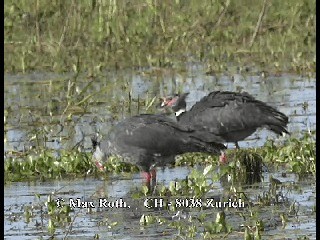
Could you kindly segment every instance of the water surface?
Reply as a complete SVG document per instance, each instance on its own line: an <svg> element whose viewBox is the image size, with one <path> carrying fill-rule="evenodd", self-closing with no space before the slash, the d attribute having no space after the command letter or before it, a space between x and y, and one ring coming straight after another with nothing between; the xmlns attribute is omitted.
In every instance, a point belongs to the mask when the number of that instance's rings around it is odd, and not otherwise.
<svg viewBox="0 0 320 240"><path fill-rule="evenodd" d="M150 69L134 72L127 71L109 72L93 79L80 76L77 81L75 89L71 90L69 80L74 76L70 74L35 73L28 75L5 75L5 103L5 155L11 151L22 151L38 144L58 150L81 146L83 151L91 151L90 137L97 132L106 135L111 127L122 118L141 113L153 113L159 111L154 103L148 110L142 102L151 102L154 97L157 103L158 97L180 92L190 92L187 101L188 109L196 102L213 90L244 91L248 92L258 99L267 103L289 116L288 130L294 136L301 136L304 132L316 129L316 102L315 79L286 74L264 77L258 73L254 76L239 74L210 76L205 74L202 66L192 65L183 74L168 70L161 71ZM68 239L92 239L95 234L99 234L101 239L172 239L179 233L175 230L168 229L163 225L154 225L145 228L139 224L142 214L159 214L169 221L177 221L172 212L148 209L143 206L143 199L134 201L131 196L141 185L141 178L139 174L124 175L118 174L105 179L83 179L75 181L54 181L30 183L12 183L5 185L4 194L4 226L6 239L22 239L47 238L47 218L43 217L40 206L52 192L56 192L55 196L66 200L70 198L96 201L100 198L116 199L124 198L133 206L129 209L111 209L97 208L90 212L86 209L75 209L75 219L72 230L68 235ZM314 179L299 179L293 174L283 178L280 172L264 173L264 180L255 187L247 186L246 191L252 202L260 192L267 191L269 184L269 174L285 183L284 189L288 202L299 204L300 209L296 217L292 217L285 227L281 225L281 220L270 215L270 209L266 209L265 219L266 227L264 236L275 239L294 238L300 235L315 239L315 187ZM176 179L183 179L193 170L188 167L175 167L158 172L158 182L167 186ZM281 143L286 137L278 137L265 130L259 130L247 139L239 143L240 147L245 148L262 146L269 137ZM25 207L37 206L34 210L35 216L27 223L24 214ZM74 105L70 108L66 108L68 101L78 102L92 94L92 98L84 105ZM215 185L215 194L223 194L228 188L218 181ZM60 239L66 235L68 227L57 228L56 237ZM237 218L227 215L227 220L239 231L243 231L237 224ZM196 217L198 213L195 208L181 215ZM277 206L278 210L287 212L290 206ZM38 134L47 138L35 141L34 136ZM244 237L241 235L231 236L230 239ZM178 220L188 222L183 217ZM40 201L35 195L40 194ZM91 84L82 92L89 82ZM115 221L119 224L111 226ZM297 188L290 188L294 184Z"/></svg>

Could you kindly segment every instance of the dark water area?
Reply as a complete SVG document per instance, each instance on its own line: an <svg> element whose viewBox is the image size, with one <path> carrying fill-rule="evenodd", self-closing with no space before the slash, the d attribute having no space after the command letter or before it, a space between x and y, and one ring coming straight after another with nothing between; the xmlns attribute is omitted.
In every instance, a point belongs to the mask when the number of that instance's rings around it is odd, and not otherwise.
<svg viewBox="0 0 320 240"><path fill-rule="evenodd" d="M279 76L264 76L258 72L254 77L243 74L230 74L211 76L204 74L204 69L200 66L190 66L186 72L178 73L171 70L150 69L139 71L108 72L94 79L83 76L79 76L74 87L69 84L74 74L60 74L38 73L27 75L5 75L4 89L5 127L5 158L12 151L22 151L38 145L57 150L70 149L79 144L85 152L91 150L90 137L97 132L105 136L114 124L125 117L142 113L154 113L160 110L156 106L159 97L179 92L190 92L187 102L189 109L197 101L210 92L215 90L246 91L256 98L269 104L289 116L288 131L297 138L307 131L316 130L316 79L286 74ZM92 199L97 202L99 198L117 199L122 198L130 202L131 209L115 209L95 208L91 213L86 209L77 209L72 232L68 235L68 239L93 239L94 234L99 234L101 239L174 239L178 234L176 230L168 229L163 225L145 227L139 224L142 214L159 214L169 221L188 221L184 217L177 220L172 212L148 209L143 204L142 200L136 201L130 198L132 192L142 184L140 174L114 175L107 179L92 179L39 182L31 183L11 183L4 186L4 221L5 239L23 239L48 238L46 218L41 218L41 209L34 209L36 216L27 224L24 215L25 206L37 205L38 200L34 194L39 194L42 202L52 192L57 192L55 196L67 200L71 198ZM264 174L264 180L254 188L247 186L246 190L250 199L255 199L256 195L269 187L269 175L281 180L288 189L284 190L289 201L299 204L300 209L295 222L288 223L285 227L281 227L281 219L273 219L270 210L266 209L265 218L266 225L263 237L274 239L294 238L300 235L305 235L315 240L315 216L311 209L315 206L315 179L299 179L293 174L283 177L280 172L268 172ZM268 138L280 142L287 137L278 137L265 130L260 130L239 144L241 148L261 147ZM167 186L176 179L184 179L193 169L189 167L175 167L158 172L158 181ZM223 193L225 189L223 183L217 182L215 186L215 194ZM87 96L91 96L85 104L72 104L67 108L67 102L77 103ZM62 239L66 232L58 228L56 235L57 239ZM198 215L196 208L182 214L193 216ZM243 235L231 235L237 233L231 233L230 239L243 239ZM238 219L228 219L236 227ZM35 135L47 137L35 140ZM295 189L286 186L299 185ZM149 107L141 103L151 103ZM278 211L286 211L287 206Z"/></svg>

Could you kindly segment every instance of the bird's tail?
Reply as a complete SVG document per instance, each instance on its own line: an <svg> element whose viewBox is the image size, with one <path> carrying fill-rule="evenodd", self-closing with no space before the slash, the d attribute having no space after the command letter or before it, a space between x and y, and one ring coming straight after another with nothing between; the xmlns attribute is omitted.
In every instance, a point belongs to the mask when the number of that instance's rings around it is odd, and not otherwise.
<svg viewBox="0 0 320 240"><path fill-rule="evenodd" d="M288 130L287 132L288 117L284 114L269 106L265 106L265 111L267 126L270 130L280 135L284 133L289 134Z"/></svg>

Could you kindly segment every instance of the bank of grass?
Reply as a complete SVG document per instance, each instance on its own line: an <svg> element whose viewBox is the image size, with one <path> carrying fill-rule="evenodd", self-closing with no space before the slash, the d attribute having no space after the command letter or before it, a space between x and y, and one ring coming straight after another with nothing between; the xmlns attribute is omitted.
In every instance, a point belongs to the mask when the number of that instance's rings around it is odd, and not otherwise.
<svg viewBox="0 0 320 240"><path fill-rule="evenodd" d="M262 71L290 71L302 74L313 74L315 70L315 43L316 33L315 0L305 0L280 1L274 0L265 1L235 0L220 1L205 0L200 2L195 0L183 1L159 1L153 0L121 1L85 0L81 1L41 0L30 1L22 0L18 1L8 0L4 2L4 33L5 71L12 73L38 70L43 71L69 72L80 66L82 70L91 74L106 68L113 69L139 67L172 67L184 69L186 62L203 62L207 67L207 73L226 72L231 65L239 67L256 67Z"/></svg>
<svg viewBox="0 0 320 240"><path fill-rule="evenodd" d="M67 177L72 178L95 177L102 176L106 177L112 173L137 172L138 167L122 163L119 159L113 157L107 162L103 163L105 171L100 171L92 160L92 154L78 151L79 150L68 151L64 150L57 155L50 150L40 148L31 152L15 154L13 153L5 159L4 166L4 177L5 183L15 181L29 181L57 179L62 179ZM233 150L231 149L226 152L229 159L229 167L224 170L228 174L235 171L262 171L257 165L265 164L274 167L281 167L285 166L288 172L293 172L300 176L311 175L315 176L316 172L315 165L316 161L315 144L314 134L306 133L302 139L291 138L282 146L277 146L269 141L263 147L259 148ZM207 167L211 165L215 166L219 163L218 156L211 156L207 154L184 154L177 160L176 165L184 165L205 164ZM206 169L214 169L210 167Z"/></svg>

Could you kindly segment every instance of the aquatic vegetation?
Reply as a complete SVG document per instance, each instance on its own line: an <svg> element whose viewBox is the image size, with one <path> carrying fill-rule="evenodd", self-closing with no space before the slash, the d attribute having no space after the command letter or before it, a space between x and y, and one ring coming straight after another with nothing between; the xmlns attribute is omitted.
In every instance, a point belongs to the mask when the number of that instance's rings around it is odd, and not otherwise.
<svg viewBox="0 0 320 240"><path fill-rule="evenodd" d="M86 175L84 174L89 174L97 172L97 169L90 159L89 154L76 151L62 151L59 156L55 156L53 150L42 150L36 154L31 152L26 155L22 156L14 156L8 157L5 161L4 165L5 175L5 181L29 181L36 180L57 179L61 179L66 176L73 177L82 177Z"/></svg>
<svg viewBox="0 0 320 240"><path fill-rule="evenodd" d="M280 164L278 165L284 164L288 165L289 171L297 174L301 176L307 174L311 174L316 177L316 147L315 132L307 132L301 139L289 138L287 142L280 148L274 145L272 141L267 142L264 148L257 149L257 153L260 154L264 162L275 165Z"/></svg>
<svg viewBox="0 0 320 240"><path fill-rule="evenodd" d="M285 184L270 175L269 185L256 196L252 196L247 191L245 187L254 188L254 183L260 182L262 166L271 164L281 168L285 162L287 173L293 172L297 174L294 161L300 161L299 155L304 159L315 160L315 144L314 135L308 133L303 138L298 140L290 138L282 147L268 141L264 147L251 149L228 150L229 164L218 166L218 157L213 157L206 154L202 156L198 154L192 155L186 154L180 157L178 164L200 165L202 160L205 166L202 171L194 169L185 179L170 182L168 186L159 183L153 193L148 192L145 186L132 192L132 197L142 205L146 197L161 198L165 202L162 208L149 206L162 211L145 212L141 214L139 222L142 228L155 227L177 232L177 237L186 238L202 237L206 239L225 236L240 238L239 234L246 239L260 239L264 234L265 229L274 228L282 225L283 227L299 215L299 204L294 201L290 201L287 195L290 191L296 190L297 184ZM122 163L118 157L111 157L110 161L104 164L104 171L99 171L91 159L93 154L77 151L62 151L57 155L51 150L40 150L14 156L13 152L5 161L5 183L12 181L26 181L85 177L106 177L113 172L121 173L138 171L137 167ZM73 211L67 203L61 202L61 206L57 207L57 198L60 192L54 192L44 200L38 196L39 202L24 206L24 219L29 222L40 214L45 221L38 226L49 235L53 236L58 233L68 236L81 211ZM121 223L110 219L100 220L100 227L117 231ZM300 174L313 176L315 170L309 162L303 163ZM224 184L225 191L223 195L216 193L215 182ZM98 209L86 208L87 214L94 214ZM264 212L265 208L273 208L270 216ZM257 174L258 178L249 178L250 174ZM293 154L288 154L288 148L292 150ZM94 237L99 238L99 234Z"/></svg>
<svg viewBox="0 0 320 240"><path fill-rule="evenodd" d="M232 179L236 183L250 183L257 182L261 178L262 166L264 164L274 167L286 165L289 172L295 173L301 176L308 174L315 176L316 172L315 164L316 160L315 145L315 140L313 134L306 133L302 139L291 138L282 146L277 146L271 141L267 142L264 147L250 149L230 150L226 151L230 162L226 166L222 166L218 178L215 172L218 164L218 157L200 153L190 154L186 154L178 156L176 165L189 165L194 166L195 164L206 165L204 172L193 171L185 182L180 182L184 187L180 187L176 186L176 190L180 189L197 188L196 192L202 193L211 188L207 186L206 177L213 173L213 181L223 176L227 176ZM22 154L20 153L12 154L6 159L4 164L5 176L5 182L10 181L40 180L53 179L60 179L67 176L72 177L78 177L104 175L113 172L119 173L124 172L138 172L138 167L124 163L118 157L111 157L109 161L104 165L105 169L105 173L99 171L92 161L92 154L76 150L56 152L48 149L40 148L38 151L31 150Z"/></svg>
<svg viewBox="0 0 320 240"><path fill-rule="evenodd" d="M285 227L287 223L294 221L302 210L298 202L290 200L288 193L294 191L298 191L299 185L295 183L284 183L271 176L267 185L260 185L261 193L254 195L248 190L255 187L255 183L259 182L260 178L248 182L248 174L257 172L259 177L265 166L276 165L289 173L299 174L291 161L300 161L299 156L310 161L315 161L315 142L314 135L308 133L301 139L290 138L284 145L277 146L271 142L267 142L265 146L260 148L233 150L228 150L229 164L219 166L216 157L195 154L194 158L187 154L180 158L179 164L199 165L205 158L203 171L194 169L185 179L172 181L168 186L159 183L155 191L151 194L142 187L132 193L132 199L142 206L146 198L161 198L164 202L163 208L150 205L150 211L143 211L136 222L142 230L155 227L164 234L168 231L175 233L177 238L197 238L210 239L219 237L253 239L262 239L266 230L281 227ZM28 153L24 155L8 157L5 162L5 182L40 179L44 180L69 177L104 177L113 172L119 173L137 171L137 167L121 163L121 159L113 157L104 166L105 172L100 172L91 160L92 154L77 151L61 152L58 156L48 150L39 151L37 155ZM78 217L85 212L94 216L101 210L90 208L74 211L66 202L61 202L61 207L57 206L59 191L43 197L38 196L38 202L24 206L24 219L30 222L40 214L44 221L38 226L45 235L53 236L59 233L67 236L72 232L73 224L77 222ZM110 217L99 220L99 227L111 231L117 231L121 224ZM303 162L302 175L314 176L313 164ZM220 181L224 186L223 195L219 193L214 184ZM288 153L289 145L293 153ZM99 233L94 237L99 239Z"/></svg>

